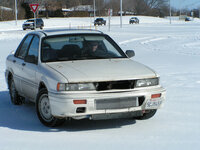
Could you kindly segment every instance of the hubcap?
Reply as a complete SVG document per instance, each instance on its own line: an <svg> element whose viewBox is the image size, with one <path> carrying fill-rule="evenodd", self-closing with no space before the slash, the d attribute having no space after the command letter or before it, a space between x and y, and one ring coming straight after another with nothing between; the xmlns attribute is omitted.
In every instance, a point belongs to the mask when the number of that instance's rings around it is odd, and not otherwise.
<svg viewBox="0 0 200 150"><path fill-rule="evenodd" d="M51 121L53 117L51 114L51 111L49 102L48 95L47 94L43 94L40 98L39 103L39 111L41 115L42 118L46 121Z"/></svg>

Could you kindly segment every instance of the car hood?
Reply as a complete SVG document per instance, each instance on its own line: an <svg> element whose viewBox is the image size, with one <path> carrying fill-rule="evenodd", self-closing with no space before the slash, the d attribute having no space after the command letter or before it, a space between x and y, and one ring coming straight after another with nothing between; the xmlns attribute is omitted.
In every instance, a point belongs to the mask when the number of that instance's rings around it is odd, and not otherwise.
<svg viewBox="0 0 200 150"><path fill-rule="evenodd" d="M125 59L115 59L95 60L90 60L70 61L61 62L47 63L49 67L55 70L64 76L68 81L69 82L89 82L106 81L127 80L142 78L148 78L155 77L156 73L152 70L144 65L127 58Z"/></svg>

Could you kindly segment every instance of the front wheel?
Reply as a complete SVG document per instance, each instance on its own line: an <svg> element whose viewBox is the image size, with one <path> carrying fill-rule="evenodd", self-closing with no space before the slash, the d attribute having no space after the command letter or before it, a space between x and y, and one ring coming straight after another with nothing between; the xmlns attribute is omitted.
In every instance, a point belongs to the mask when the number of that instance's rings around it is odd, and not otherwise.
<svg viewBox="0 0 200 150"><path fill-rule="evenodd" d="M146 112L141 116L135 118L135 119L142 120L146 120L151 118L156 114L157 110L156 109L154 110L146 110Z"/></svg>
<svg viewBox="0 0 200 150"><path fill-rule="evenodd" d="M52 127L58 126L64 123L65 119L59 119L55 117L51 114L50 102L49 101L48 93L46 89L41 89L38 94L36 102L36 109L38 117L42 124L43 123L45 126Z"/></svg>

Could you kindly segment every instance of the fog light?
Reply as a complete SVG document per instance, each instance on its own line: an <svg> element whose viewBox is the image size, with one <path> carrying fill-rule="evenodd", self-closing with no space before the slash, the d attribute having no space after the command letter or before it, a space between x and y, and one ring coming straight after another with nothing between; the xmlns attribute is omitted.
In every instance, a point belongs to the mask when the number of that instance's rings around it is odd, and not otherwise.
<svg viewBox="0 0 200 150"><path fill-rule="evenodd" d="M151 96L152 100L153 98L157 98L161 97L161 93L157 94L152 94Z"/></svg>
<svg viewBox="0 0 200 150"><path fill-rule="evenodd" d="M79 107L76 109L76 113L85 113L86 109L85 107Z"/></svg>
<svg viewBox="0 0 200 150"><path fill-rule="evenodd" d="M87 100L73 100L73 103L76 104L87 104Z"/></svg>

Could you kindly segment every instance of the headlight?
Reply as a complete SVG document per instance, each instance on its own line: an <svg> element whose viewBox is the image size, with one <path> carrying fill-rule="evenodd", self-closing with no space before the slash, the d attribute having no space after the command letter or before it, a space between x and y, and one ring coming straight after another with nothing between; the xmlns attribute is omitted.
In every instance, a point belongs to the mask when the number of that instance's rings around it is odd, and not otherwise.
<svg viewBox="0 0 200 150"><path fill-rule="evenodd" d="M57 86L57 91L86 91L95 90L94 84L92 83L58 83Z"/></svg>
<svg viewBox="0 0 200 150"><path fill-rule="evenodd" d="M159 78L152 78L148 79L140 79L136 81L136 87L143 87L154 86L159 84Z"/></svg>

